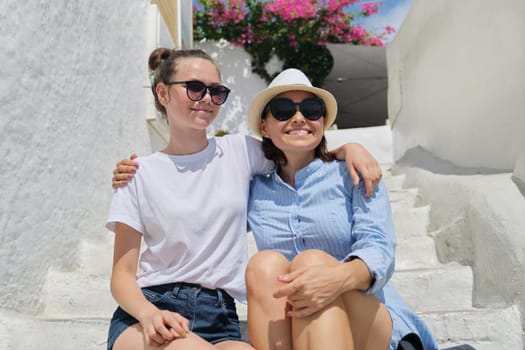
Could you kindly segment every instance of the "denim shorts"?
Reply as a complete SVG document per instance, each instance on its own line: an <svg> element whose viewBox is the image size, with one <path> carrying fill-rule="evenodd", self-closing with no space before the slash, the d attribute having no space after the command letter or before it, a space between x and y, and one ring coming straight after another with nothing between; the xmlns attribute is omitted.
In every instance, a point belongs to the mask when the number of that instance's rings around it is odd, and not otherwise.
<svg viewBox="0 0 525 350"><path fill-rule="evenodd" d="M238 318L234 299L225 291L218 289L214 290L201 287L197 285L185 283L168 284L141 288L146 299L162 310L168 310L179 313L190 321L190 330L212 344L228 340L242 341ZM107 345L107 349L111 350L114 343L120 334L138 321L119 307L114 313L110 323Z"/></svg>

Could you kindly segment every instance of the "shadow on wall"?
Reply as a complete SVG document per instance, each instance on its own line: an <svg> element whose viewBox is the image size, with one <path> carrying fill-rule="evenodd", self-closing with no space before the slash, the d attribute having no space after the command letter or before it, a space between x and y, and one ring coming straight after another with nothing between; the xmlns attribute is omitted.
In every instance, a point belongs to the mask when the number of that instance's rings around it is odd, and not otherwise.
<svg viewBox="0 0 525 350"><path fill-rule="evenodd" d="M401 158L395 163L401 166L417 167L435 174L446 175L458 175L460 176L501 174L512 173L512 169L505 170L480 167L461 167L451 162L438 157L419 145L406 151L402 158ZM525 183L521 179L516 176L511 176L512 181L525 199Z"/></svg>
<svg viewBox="0 0 525 350"><path fill-rule="evenodd" d="M525 199L525 183L518 178L519 177L513 176L512 175L512 180L516 185L518 189Z"/></svg>
<svg viewBox="0 0 525 350"><path fill-rule="evenodd" d="M451 162L438 157L432 153L420 146L417 146L406 151L405 153L396 163L400 165L418 167L436 174L449 175L486 175L493 174L512 173L512 169L505 170L480 167L461 167Z"/></svg>

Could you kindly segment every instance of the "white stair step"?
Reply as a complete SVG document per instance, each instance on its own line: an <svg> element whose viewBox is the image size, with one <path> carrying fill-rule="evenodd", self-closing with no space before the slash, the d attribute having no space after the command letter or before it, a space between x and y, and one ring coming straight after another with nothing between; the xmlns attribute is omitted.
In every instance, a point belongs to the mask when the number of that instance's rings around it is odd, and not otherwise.
<svg viewBox="0 0 525 350"><path fill-rule="evenodd" d="M42 317L55 318L93 318L97 317L106 318L110 318L116 307L116 304L111 295L109 285L110 281L109 276L101 275L93 275L85 274L80 271L70 272L66 272L50 269L47 276L43 291L43 298L44 306Z"/></svg>
<svg viewBox="0 0 525 350"><path fill-rule="evenodd" d="M113 255L113 234L108 234L94 241L81 241L78 268L73 271L63 271L51 268L48 272L43 291L43 302L44 306L42 317L55 318L89 318L104 317L109 319L116 308L116 304L111 295L109 288Z"/></svg>
<svg viewBox="0 0 525 350"><path fill-rule="evenodd" d="M403 189L403 184L405 183L406 177L404 174L400 175L394 175L389 171L387 171L383 170L383 180L385 183L386 187L390 190L399 190Z"/></svg>
<svg viewBox="0 0 525 350"><path fill-rule="evenodd" d="M466 310L436 313L422 313L420 315L432 331L432 332L442 349L456 345L467 344L472 346L477 350L491 350L495 349L516 350L524 349L523 336L520 317L520 313L517 307L513 306L505 309L479 309L473 308Z"/></svg>
<svg viewBox="0 0 525 350"><path fill-rule="evenodd" d="M391 205L392 210L398 210L405 209L403 210L409 209L415 207L416 202L418 194L418 190L414 188L407 189L393 190L389 189L388 192L389 198Z"/></svg>
<svg viewBox="0 0 525 350"><path fill-rule="evenodd" d="M236 308L238 316L240 321L247 321L247 304L239 303L241 302L236 301Z"/></svg>
<svg viewBox="0 0 525 350"><path fill-rule="evenodd" d="M472 272L470 268L454 263L442 265L438 268L414 270L396 270L392 278L392 283L403 298L407 305L417 312L428 312L446 310L454 310L470 308L472 305Z"/></svg>
<svg viewBox="0 0 525 350"><path fill-rule="evenodd" d="M33 319L24 319L11 316L0 319L0 332L1 338L0 343L1 349L11 349L15 350L28 349L50 350L65 349L100 350L104 350L108 347L106 345L109 320L99 319L87 319L77 320L73 319L61 320Z"/></svg>
<svg viewBox="0 0 525 350"><path fill-rule="evenodd" d="M392 210L393 220L397 238L402 239L419 236L426 235L427 230L429 223L429 216L430 206L423 206L421 207L397 210L394 207Z"/></svg>
<svg viewBox="0 0 525 350"><path fill-rule="evenodd" d="M434 239L428 236L423 236L421 237L414 237L406 239L397 239L396 258L396 269L404 270L415 269L426 269L440 266L436 253Z"/></svg>

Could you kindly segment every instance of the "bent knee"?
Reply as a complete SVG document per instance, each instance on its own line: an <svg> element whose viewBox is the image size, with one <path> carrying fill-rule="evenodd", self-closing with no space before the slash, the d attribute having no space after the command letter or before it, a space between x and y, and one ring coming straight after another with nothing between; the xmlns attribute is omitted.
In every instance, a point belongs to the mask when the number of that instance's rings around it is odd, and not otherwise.
<svg viewBox="0 0 525 350"><path fill-rule="evenodd" d="M247 266L245 275L248 288L250 284L259 283L270 278L275 281L277 275L288 273L290 268L290 264L284 255L278 252L270 250L264 250L253 255L250 259Z"/></svg>
<svg viewBox="0 0 525 350"><path fill-rule="evenodd" d="M299 254L293 259L292 264L292 269L295 269L306 266L321 265L334 265L339 263L334 257L327 253L321 250L315 249L311 249L303 252Z"/></svg>

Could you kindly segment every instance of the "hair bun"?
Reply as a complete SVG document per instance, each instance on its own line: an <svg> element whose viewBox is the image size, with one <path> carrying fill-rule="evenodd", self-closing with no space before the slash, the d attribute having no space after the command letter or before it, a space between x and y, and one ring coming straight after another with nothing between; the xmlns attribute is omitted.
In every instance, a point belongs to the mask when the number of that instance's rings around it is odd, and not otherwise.
<svg viewBox="0 0 525 350"><path fill-rule="evenodd" d="M161 64L167 60L174 51L174 50L166 48L156 48L150 55L148 62L149 69L154 72Z"/></svg>

